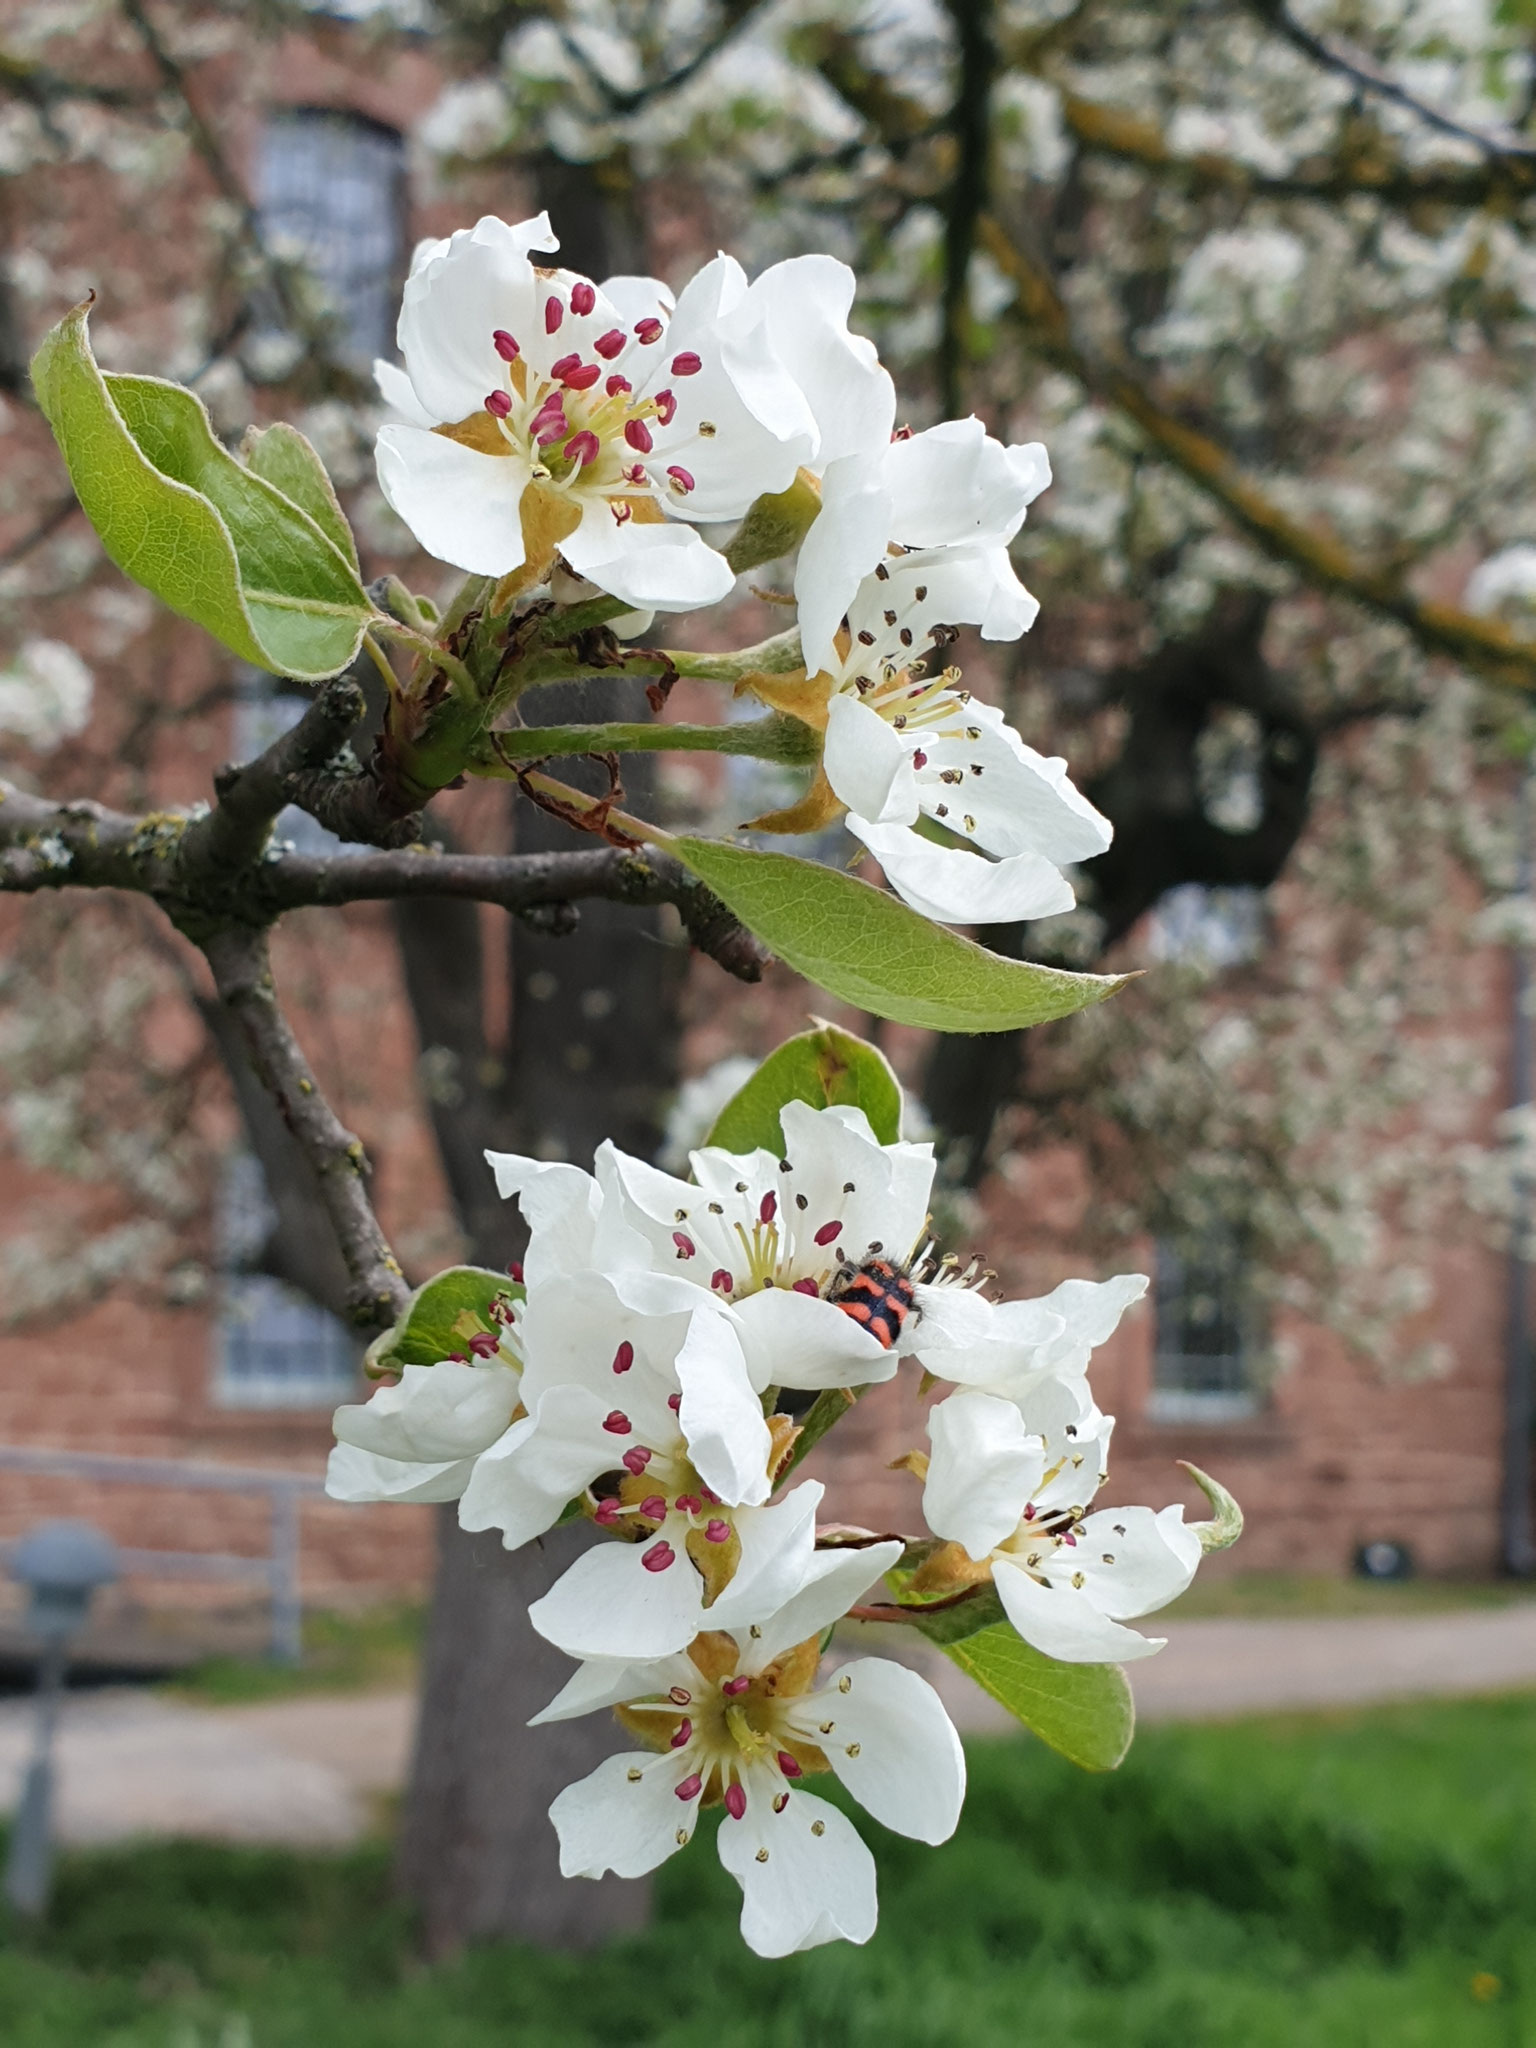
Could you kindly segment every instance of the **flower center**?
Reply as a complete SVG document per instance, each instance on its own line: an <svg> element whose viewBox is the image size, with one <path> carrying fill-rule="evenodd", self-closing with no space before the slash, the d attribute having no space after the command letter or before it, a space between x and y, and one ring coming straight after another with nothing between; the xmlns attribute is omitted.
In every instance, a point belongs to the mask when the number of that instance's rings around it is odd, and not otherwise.
<svg viewBox="0 0 1536 2048"><path fill-rule="evenodd" d="M675 1753L690 1767L675 1790L680 1800L724 1805L729 1816L739 1818L746 1812L748 1778L780 1809L797 1779L830 1769L822 1747L805 1726L810 1704L804 1699L815 1679L819 1660L819 1638L810 1638L755 1675L735 1672L739 1652L732 1636L711 1633L698 1637L688 1653L694 1676L672 1687L667 1695L628 1703L614 1709L621 1722L650 1748ZM830 1713L814 1732L830 1736L835 1730L835 1715Z"/></svg>
<svg viewBox="0 0 1536 2048"><path fill-rule="evenodd" d="M559 492L594 492L608 501L617 524L645 514L663 492L681 501L696 488L694 476L680 461L667 464L656 453L656 433L671 426L679 405L671 383L639 395L627 368L649 375L651 353L662 340L664 324L648 316L628 330L615 326L581 348L573 348L538 368L519 339L501 328L493 333L493 346L504 367L504 381L485 396L483 413L440 430L487 453L517 453L530 463L533 481ZM544 305L544 337L535 337L535 353L544 357L564 323L566 302L551 292ZM698 374L704 364L696 352L683 350L671 358L668 374L674 381ZM569 293L570 310L588 315L596 304L594 288L579 280ZM711 438L717 430L706 420L694 428L700 438Z"/></svg>

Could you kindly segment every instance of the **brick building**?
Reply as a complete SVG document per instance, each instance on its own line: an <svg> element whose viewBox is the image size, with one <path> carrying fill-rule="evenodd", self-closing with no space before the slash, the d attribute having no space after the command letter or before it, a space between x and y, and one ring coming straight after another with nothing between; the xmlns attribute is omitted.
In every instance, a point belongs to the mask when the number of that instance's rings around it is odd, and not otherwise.
<svg viewBox="0 0 1536 2048"><path fill-rule="evenodd" d="M1155 1265L1157 1287L1095 1363L1099 1401L1119 1416L1112 1482L1116 1498L1199 1500L1172 1462L1182 1456L1219 1475L1246 1505L1250 1533L1216 1568L1342 1571L1367 1541L1407 1542L1427 1572L1484 1573L1497 1565L1506 1346L1504 1261L1471 1245L1445 1251L1424 1333L1450 1348L1454 1369L1427 1385L1388 1386L1325 1329L1286 1327L1290 1368L1266 1389L1241 1274L1217 1245L1180 1258L1168 1247L1128 1246L1123 1266ZM0 1444L321 1470L331 1407L356 1385L352 1340L324 1312L248 1267L267 1195L230 1112L213 1132L223 1152L203 1257L214 1283L197 1298L155 1301L103 1284L95 1302L0 1334ZM454 227L483 203L511 213L522 198L505 184L448 199L412 170L408 135L440 84L425 52L407 47L379 57L358 29L318 20L313 33L264 45L225 37L196 69L192 86L274 240L304 246L342 318L341 347L359 363L389 348L399 278L413 238ZM277 945L279 973L316 1068L372 1156L383 1223L417 1278L455 1256L456 1236L420 1095L418 1053L384 909L361 906L293 918ZM115 659L128 683L177 707L136 772L136 801L196 802L218 760L248 755L296 712L265 677L234 676L199 636L159 618ZM169 312L195 263L213 193L205 168L192 160L144 206L118 191L113 287L104 290L96 338L109 367L185 366L188 349ZM0 1471L0 1542L46 1513L83 1512L140 1548L258 1551L266 1538L260 1501ZM12 279L41 271L19 316L34 338L92 275L102 216L99 164L21 176L10 213ZM1091 1193L1073 1156L1049 1153L983 1188L977 1241L1009 1292L1042 1292L1075 1267L1066 1246ZM317 1500L304 1507L305 1588L314 1599L421 1586L430 1563L431 1515L425 1508L350 1509ZM922 1437L915 1383L908 1377L867 1397L811 1467L829 1482L834 1514L883 1529L917 1526L915 1483L887 1463ZM697 1071L728 1052L763 1052L803 1020L808 991L780 970L755 991L728 989L712 965L694 965L686 1064ZM126 803L115 710L101 701L101 625L124 586L100 563L68 595L34 600L46 631L81 643L98 665L98 727L87 755L57 757L76 787ZM13 402L6 423L17 465L0 513L0 555L26 533L59 484L45 429ZM94 1226L101 1200L43 1166L20 1164L0 1187L0 1232L23 1245L40 1215ZM1492 1057L1504 1063L1510 1002L1503 955L1480 956L1465 1000ZM364 548L395 544L362 482L353 503ZM281 320L257 318L247 359L283 356ZM923 1047L915 1034L891 1033L892 1056L915 1074ZM93 55L108 78L143 62L109 45ZM687 250L686 232L669 222L676 245L649 252L658 269ZM164 1023L169 1039L199 1030L185 1008ZM13 904L0 913L12 933L26 912ZM675 715L703 715L680 689ZM291 837L319 830L295 816Z"/></svg>

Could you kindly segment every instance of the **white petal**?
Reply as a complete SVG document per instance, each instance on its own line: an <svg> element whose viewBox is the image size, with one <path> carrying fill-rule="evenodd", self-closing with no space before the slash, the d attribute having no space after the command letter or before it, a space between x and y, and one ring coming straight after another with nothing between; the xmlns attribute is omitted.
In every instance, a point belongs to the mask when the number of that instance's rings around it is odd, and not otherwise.
<svg viewBox="0 0 1536 2048"><path fill-rule="evenodd" d="M1064 1329L1035 1359L1036 1366L1058 1372L1085 1372L1091 1352L1114 1332L1126 1309L1144 1297L1149 1283L1146 1275L1124 1273L1101 1283L1076 1278L1061 1283L1041 1304L1062 1317Z"/></svg>
<svg viewBox="0 0 1536 2048"><path fill-rule="evenodd" d="M1197 1535L1183 1524L1180 1504L1156 1512L1144 1507L1099 1510L1079 1523L1074 1549L1057 1553L1058 1566L1070 1555L1077 1560L1085 1578L1085 1592L1099 1610L1117 1620L1130 1620L1160 1609L1188 1589L1202 1556Z"/></svg>
<svg viewBox="0 0 1536 2048"><path fill-rule="evenodd" d="M674 294L664 282L647 276L619 275L604 281L600 288L601 293L625 325L632 328L644 318L670 319L676 303ZM665 336L660 346L668 347Z"/></svg>
<svg viewBox="0 0 1536 2048"><path fill-rule="evenodd" d="M892 888L912 907L936 922L970 924L1031 921L1071 909L1075 901L1073 889L1056 868L1040 854L1026 853L997 862L957 848L941 848L901 826L880 826L852 814L846 827L875 854Z"/></svg>
<svg viewBox="0 0 1536 2048"><path fill-rule="evenodd" d="M761 1390L772 1384L802 1389L865 1386L891 1379L897 1368L897 1355L841 1310L826 1300L777 1286L741 1300L734 1307L751 1382Z"/></svg>
<svg viewBox="0 0 1536 2048"><path fill-rule="evenodd" d="M841 1938L861 1945L873 1935L878 1917L874 1860L849 1820L837 1809L805 1793L792 1792L782 1813L774 1814L771 1794L754 1786L743 1818L722 1820L717 1841L721 1862L743 1889L741 1933L748 1946L763 1957L776 1958Z"/></svg>
<svg viewBox="0 0 1536 2048"><path fill-rule="evenodd" d="M645 1662L684 1649L705 1623L702 1578L684 1551L676 1550L672 1562L662 1571L649 1571L641 1561L652 1545L607 1541L584 1553L528 1612L535 1630L568 1655L580 1658L606 1657Z"/></svg>
<svg viewBox="0 0 1536 2048"><path fill-rule="evenodd" d="M381 396L386 404L404 423L428 429L440 423L421 403L407 374L403 369L382 359L375 359L373 366L374 379Z"/></svg>
<svg viewBox="0 0 1536 2048"><path fill-rule="evenodd" d="M760 326L744 332L717 330L712 337L696 337L702 368L688 378L673 378L664 359L640 395L664 381L676 404L668 424L654 427L654 451L645 466L664 505L678 516L699 522L737 518L760 493L785 489L815 442L815 426L802 397L787 377ZM671 492L668 471L676 465L687 469L693 483L682 499Z"/></svg>
<svg viewBox="0 0 1536 2048"><path fill-rule="evenodd" d="M500 1528L506 1549L514 1549L553 1526L567 1505L613 1462L612 1439L604 1436L602 1402L584 1388L555 1387L542 1397L535 1412L517 1423L478 1461L460 1504L459 1524L467 1531Z"/></svg>
<svg viewBox="0 0 1536 2048"><path fill-rule="evenodd" d="M741 1669L752 1673L763 1669L783 1652L819 1634L849 1611L901 1557L905 1545L896 1541L857 1547L843 1546L815 1552L803 1588L771 1615L760 1619L756 1638L743 1630Z"/></svg>
<svg viewBox="0 0 1536 2048"><path fill-rule="evenodd" d="M734 586L734 575L727 563L689 526L679 523L615 522L606 500L588 499L579 528L561 543L561 552L571 567L607 592L634 607L665 611L683 611L719 602Z"/></svg>
<svg viewBox="0 0 1536 2048"><path fill-rule="evenodd" d="M834 639L861 583L884 557L891 535L894 510L881 462L850 455L830 465L823 480L822 508L802 542L793 580L807 672L833 669L838 665Z"/></svg>
<svg viewBox="0 0 1536 2048"><path fill-rule="evenodd" d="M962 1544L972 1559L982 1560L1015 1531L1045 1471L1045 1450L1039 1436L1030 1433L1014 1404L985 1393L961 1392L941 1401L931 1412L928 1425L932 1451L923 1497L924 1518L934 1533Z"/></svg>
<svg viewBox="0 0 1536 2048"><path fill-rule="evenodd" d="M482 453L434 432L404 425L382 427L376 441L377 474L384 497L430 555L474 574L501 575L522 565L525 553L521 521L521 499L530 474L524 461L510 451L505 457Z"/></svg>
<svg viewBox="0 0 1536 2048"><path fill-rule="evenodd" d="M914 1290L915 1318L907 1348L925 1362L930 1353L939 1358L955 1351L965 1358L992 1339L998 1306L970 1286L919 1283ZM930 1368L941 1378L963 1377L937 1365ZM1047 1324L1054 1326L1058 1319L1050 1317Z"/></svg>
<svg viewBox="0 0 1536 2048"><path fill-rule="evenodd" d="M421 251L405 287L396 337L420 405L438 421L459 421L478 411L489 391L506 387L506 366L497 354L491 337L498 330L510 331L526 347L534 332L535 281L527 250L550 245L537 234L545 218L512 226L488 215L471 230L461 231L427 251Z"/></svg>
<svg viewBox="0 0 1536 2048"><path fill-rule="evenodd" d="M1024 1639L1047 1656L1071 1663L1122 1663L1150 1655L1165 1646L1166 1639L1146 1638L1103 1615L1081 1591L1061 1586L1047 1588L1036 1583L1024 1569L998 1557L993 1563L993 1582L1009 1620Z"/></svg>
<svg viewBox="0 0 1536 2048"><path fill-rule="evenodd" d="M584 1660L557 1695L527 1723L533 1726L574 1718L620 1703L667 1691L674 1682L685 1682L692 1669L684 1657L637 1664L624 1659L598 1658Z"/></svg>
<svg viewBox="0 0 1536 2048"><path fill-rule="evenodd" d="M833 791L850 810L881 825L912 825L919 813L916 777L912 765L912 750L884 719L852 695L839 692L830 702L822 766Z"/></svg>
<svg viewBox="0 0 1536 2048"><path fill-rule="evenodd" d="M326 1493L331 1498L350 1503L388 1502L401 1503L439 1503L459 1499L471 1476L475 1460L465 1459L440 1463L409 1463L383 1457L348 1444L338 1444L329 1455L326 1476Z"/></svg>
<svg viewBox="0 0 1536 2048"><path fill-rule="evenodd" d="M756 1506L767 1500L770 1485L767 1467L773 1442L760 1402L751 1385L737 1332L723 1314L703 1309L693 1316L675 1367L682 1398L679 1418L691 1461L702 1480L726 1503Z"/></svg>
<svg viewBox="0 0 1536 2048"><path fill-rule="evenodd" d="M560 1840L560 1868L563 1876L597 1878L609 1871L622 1878L637 1878L655 1869L689 1840L697 1817L699 1800L680 1800L675 1789L696 1767L683 1751L658 1755L641 1752L610 1756L587 1777L559 1793L549 1811Z"/></svg>
<svg viewBox="0 0 1536 2048"><path fill-rule="evenodd" d="M814 1243L814 1233L829 1221L841 1219L844 1228L830 1243L856 1261L878 1245L889 1258L907 1258L925 1230L934 1170L932 1145L904 1143L878 1146L862 1113L841 1105L818 1110L799 1100L786 1104L779 1117L793 1171L782 1179L781 1221L795 1227L797 1252L822 1252ZM807 1206L801 1211L797 1197L804 1194Z"/></svg>
<svg viewBox="0 0 1536 2048"><path fill-rule="evenodd" d="M819 434L814 463L818 471L849 454L885 451L894 421L895 393L890 377L879 364L873 343L849 333L847 323L855 292L855 278L848 266L824 254L811 254L774 264L750 286L748 302L763 314L772 345L809 403Z"/></svg>
<svg viewBox="0 0 1536 2048"><path fill-rule="evenodd" d="M715 360L727 370L736 401L744 410L744 419L730 430L744 441L745 417L755 420L764 431L758 458L776 445L781 450L778 482L760 482L758 489L783 489L798 467L813 452L817 437L816 422L806 399L774 349L764 320L749 297L745 276L735 259L722 254L695 274L681 294L665 340L668 355L686 349L698 352L706 365ZM675 389L681 404L685 389L697 382L691 378Z"/></svg>
<svg viewBox="0 0 1536 2048"><path fill-rule="evenodd" d="M1040 484L1034 463L1017 464L1014 453L986 435L983 423L975 417L943 423L890 447L885 470L896 506L892 537L912 546L925 548L966 543L1001 544L1012 538Z"/></svg>
<svg viewBox="0 0 1536 2048"><path fill-rule="evenodd" d="M600 1432L608 1447L607 1467L616 1466L632 1442L657 1450L682 1443L678 1418L668 1402L679 1391L674 1362L689 1330L689 1315L705 1297L691 1286L680 1289L686 1304L681 1312L656 1315L639 1314L627 1306L619 1289L659 1276L586 1272L531 1290L518 1327L525 1363L521 1397L530 1412L540 1412L547 1396L579 1388L595 1401L598 1416L624 1420L628 1427Z"/></svg>
<svg viewBox="0 0 1536 2048"><path fill-rule="evenodd" d="M792 1489L782 1500L764 1507L740 1510L734 1518L741 1548L736 1573L699 1625L729 1630L765 1621L795 1598L815 1572L815 1514L825 1491L820 1482L808 1481Z"/></svg>
<svg viewBox="0 0 1536 2048"><path fill-rule="evenodd" d="M598 1185L591 1175L569 1163L544 1161L487 1150L484 1155L494 1174L498 1192L503 1199L516 1198L535 1242L547 1250L553 1272L575 1271L589 1265L593 1231L600 1204Z"/></svg>
<svg viewBox="0 0 1536 2048"><path fill-rule="evenodd" d="M862 1659L841 1667L836 1683L808 1697L802 1710L807 1740L819 1743L838 1778L878 1822L903 1835L935 1845L949 1839L958 1824L966 1787L965 1759L958 1736L935 1689L911 1669L886 1659ZM819 1732L826 1719L835 1722L830 1737Z"/></svg>
<svg viewBox="0 0 1536 2048"><path fill-rule="evenodd" d="M334 1427L338 1441L396 1460L437 1463L473 1456L489 1448L506 1431L518 1402L520 1375L498 1362L472 1365L446 1360L431 1366L406 1365L397 1385L381 1386L366 1404L342 1406L335 1412Z"/></svg>

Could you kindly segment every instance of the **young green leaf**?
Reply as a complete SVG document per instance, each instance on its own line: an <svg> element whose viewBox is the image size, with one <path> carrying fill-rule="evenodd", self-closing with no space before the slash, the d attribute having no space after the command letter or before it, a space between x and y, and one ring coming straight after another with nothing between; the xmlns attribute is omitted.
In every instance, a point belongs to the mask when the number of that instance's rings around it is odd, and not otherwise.
<svg viewBox="0 0 1536 2048"><path fill-rule="evenodd" d="M356 573L359 567L355 539L320 457L304 435L285 421L263 428L249 430L240 451L250 472L266 479L312 518Z"/></svg>
<svg viewBox="0 0 1536 2048"><path fill-rule="evenodd" d="M823 1024L787 1040L769 1055L720 1112L706 1143L738 1154L764 1148L777 1154L784 1144L779 1115L787 1102L800 1100L820 1109L833 1104L855 1105L865 1112L878 1143L889 1144L901 1138L902 1089L887 1060L877 1047L831 1025Z"/></svg>
<svg viewBox="0 0 1536 2048"><path fill-rule="evenodd" d="M1009 1031L1063 1017L1113 994L1126 978L1093 976L1008 960L925 918L895 897L842 872L795 857L682 835L667 841L668 848L793 969L852 1005L894 1021L960 1034Z"/></svg>
<svg viewBox="0 0 1536 2048"><path fill-rule="evenodd" d="M1048 1658L1022 1640L1009 1625L993 1626L944 1646L946 1655L1044 1742L1087 1771L1113 1770L1127 1754L1134 1730L1134 1703L1127 1677L1118 1665L1070 1664Z"/></svg>
<svg viewBox="0 0 1536 2048"><path fill-rule="evenodd" d="M77 495L113 562L172 609L202 625L234 653L260 667L303 680L318 680L347 667L374 612L336 530L339 508L322 523L260 471L244 468L217 440L202 404L192 392L157 378L102 375L92 356L87 329L88 304L76 308L46 336L31 365L35 391L60 447ZM289 444L266 457L293 476L303 461ZM319 501L312 471L302 485L311 504Z"/></svg>
<svg viewBox="0 0 1536 2048"><path fill-rule="evenodd" d="M499 1327L490 1310L493 1302L510 1303L523 1298L524 1288L505 1274L467 1265L445 1269L416 1292L401 1318L368 1348L364 1370L373 1377L395 1372L405 1365L432 1365L454 1355L467 1355L471 1338L480 1332L492 1333Z"/></svg>

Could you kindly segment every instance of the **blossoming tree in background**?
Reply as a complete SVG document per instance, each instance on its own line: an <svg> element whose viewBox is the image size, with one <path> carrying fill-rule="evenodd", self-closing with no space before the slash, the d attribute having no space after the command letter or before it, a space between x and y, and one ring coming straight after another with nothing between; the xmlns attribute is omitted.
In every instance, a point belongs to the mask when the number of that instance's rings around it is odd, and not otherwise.
<svg viewBox="0 0 1536 2048"><path fill-rule="evenodd" d="M1129 1698L1116 1662L1161 1646L1124 1626L1185 1589L1204 1549L1236 1537L1236 1505L1200 1473L1216 1517L1189 1529L1179 1509L1094 1509L1111 1430L1087 1391L1088 1356L1144 1282L1070 1283L1042 1302L1002 1303L931 1241L933 1146L902 1139L900 1088L875 1049L823 1026L771 1055L726 1104L682 1180L604 1143L594 1171L491 1151L483 1171L524 1209L526 1257L506 1272L455 1267L410 1294L369 1202L362 1152L322 1095L274 988L267 934L292 907L444 890L495 902L570 901L629 877L687 891L688 914L717 958L764 943L823 987L884 1017L973 1033L1016 1029L1112 996L1114 980L999 958L933 920L1021 918L1072 899L1060 866L1106 847L1110 828L1067 778L933 662L962 622L1005 640L1035 617L1006 550L1048 473L1039 447L1003 448L972 419L893 440L894 391L872 348L847 331L852 277L816 258L772 268L753 284L722 255L679 296L645 277L596 282L554 266L551 222L494 219L417 250L399 326L404 372L380 365L380 385L405 423L379 431L380 483L429 550L470 572L444 609L393 577L364 588L351 529L310 442L281 422L226 450L196 396L174 382L98 369L82 304L45 338L32 377L82 506L121 569L249 662L319 686L308 713L260 756L220 772L212 807L138 817L7 788L1 830L10 889L121 889L148 897L201 952L256 1071L308 1158L341 1253L379 1391L339 1414L329 1490L344 1501L456 1501L463 1528L500 1531L509 1550L579 1518L599 1533L528 1611L534 1630L579 1665L541 1721L614 1708L641 1744L560 1793L551 1810L566 1875L639 1877L687 1842L703 1805L723 1807L720 1857L743 1888L743 1936L765 1956L874 1932L874 1865L851 1823L801 1782L830 1770L886 1825L933 1843L954 1831L965 1786L960 1745L931 1686L884 1657L819 1669L840 1618L901 1622L934 1639L1026 1722L1086 1765L1113 1766L1130 1738ZM665 829L622 808L621 752L726 746L811 770L812 790L780 829L845 808L897 893L797 856ZM930 1533L894 1537L818 1523L822 1488L794 1470L861 1394L905 1363L957 1388L931 1410L932 1453L915 1450ZM521 703L538 684L616 668L664 682L691 673L763 700L749 724L527 725ZM421 807L474 776L505 780L591 845L557 856L437 856L415 846ZM706 657L658 644L658 620L727 595L738 573L797 548L801 623L761 645ZM302 856L272 835L289 801L378 854ZM348 750L370 670L386 695L369 765ZM607 764L608 789L594 797L554 772L578 753ZM690 522L738 522L720 551Z"/></svg>

